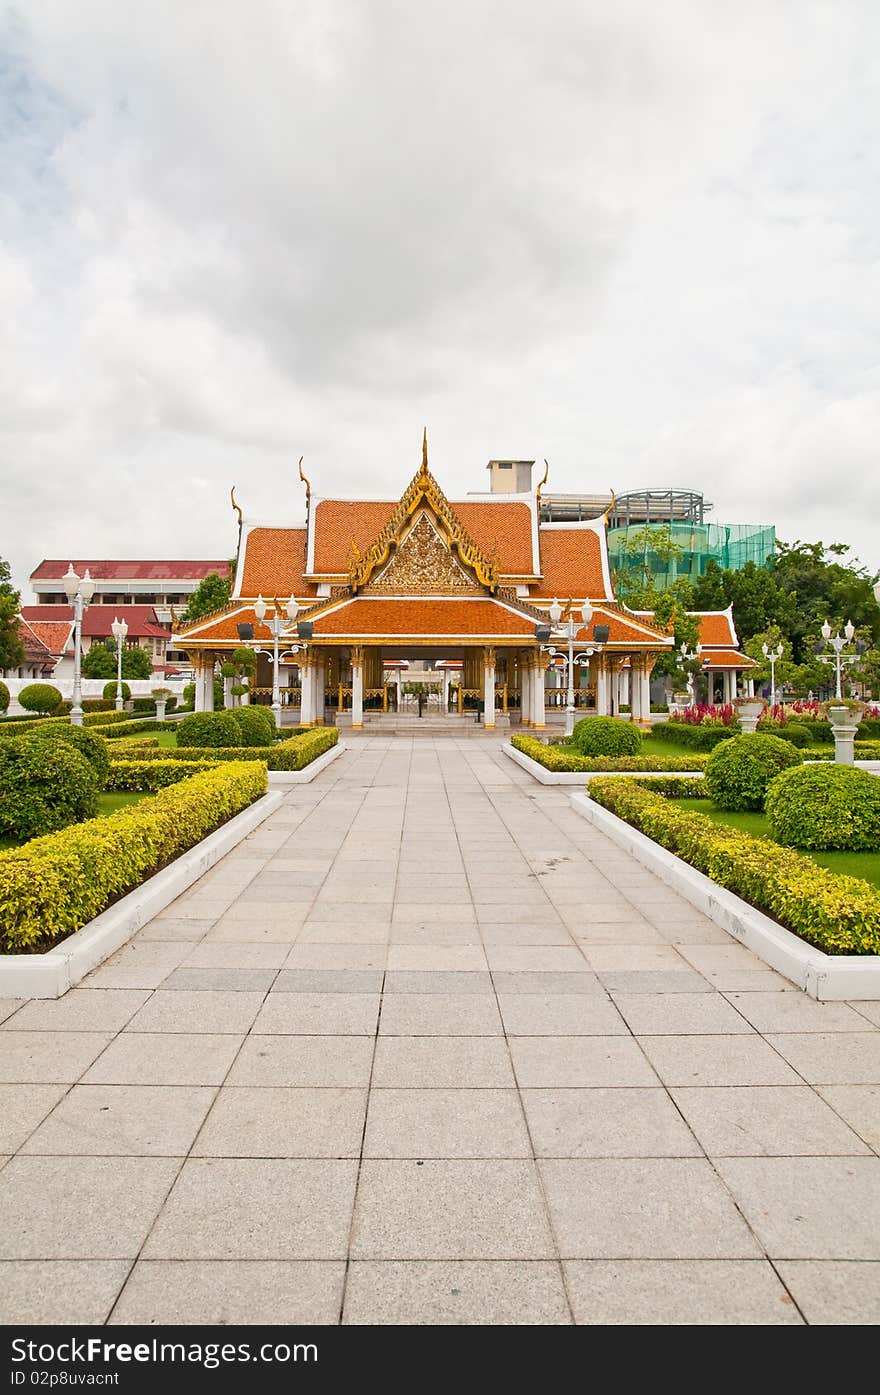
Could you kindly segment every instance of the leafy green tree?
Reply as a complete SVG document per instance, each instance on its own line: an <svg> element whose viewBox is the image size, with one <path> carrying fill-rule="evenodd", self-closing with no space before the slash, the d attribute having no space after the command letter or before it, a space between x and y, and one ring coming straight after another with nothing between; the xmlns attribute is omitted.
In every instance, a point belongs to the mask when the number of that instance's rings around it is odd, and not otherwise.
<svg viewBox="0 0 880 1395"><path fill-rule="evenodd" d="M700 611L715 611L727 609L729 602L726 582L731 573L724 571L714 557L707 560L704 573L693 585L693 609Z"/></svg>
<svg viewBox="0 0 880 1395"><path fill-rule="evenodd" d="M11 585L11 571L8 563L0 558L0 673L17 667L24 661L24 651L19 632L18 612L20 603L20 593Z"/></svg>
<svg viewBox="0 0 880 1395"><path fill-rule="evenodd" d="M878 579L855 559L847 560L850 548L844 544L805 543L798 541L793 544L777 543L778 553L773 570L774 579L793 601L792 613L783 627L791 640L796 662L810 662L810 644L826 617L837 630L849 620L869 637L872 646L880 644L880 609L873 593L873 584Z"/></svg>
<svg viewBox="0 0 880 1395"><path fill-rule="evenodd" d="M115 678L117 671L116 645L108 646L104 644L93 644L82 659L82 671L84 678L105 679ZM123 647L122 656L122 676L126 679L146 679L152 676L152 662L149 653L139 646L131 645Z"/></svg>
<svg viewBox="0 0 880 1395"><path fill-rule="evenodd" d="M648 525L642 528L631 530L621 544L621 554L625 560L623 566L615 573L616 593L632 609L653 608L650 602L658 593L655 578L658 573L667 573L673 563L684 555L685 549L673 540L672 531L668 526Z"/></svg>
<svg viewBox="0 0 880 1395"><path fill-rule="evenodd" d="M226 606L230 598L232 581L232 567L225 577L215 572L204 577L190 597L188 605L180 618L181 623L190 623Z"/></svg>
<svg viewBox="0 0 880 1395"><path fill-rule="evenodd" d="M769 649L778 649L781 643L783 653L781 658L775 662L775 679L777 695L781 695L782 688L793 681L797 673L791 641L787 639L778 625L772 623L767 630L751 637L744 646L744 652L758 663L759 667L748 671L748 677L760 682L769 682L771 677L771 665L769 659L764 656L762 647L765 642Z"/></svg>

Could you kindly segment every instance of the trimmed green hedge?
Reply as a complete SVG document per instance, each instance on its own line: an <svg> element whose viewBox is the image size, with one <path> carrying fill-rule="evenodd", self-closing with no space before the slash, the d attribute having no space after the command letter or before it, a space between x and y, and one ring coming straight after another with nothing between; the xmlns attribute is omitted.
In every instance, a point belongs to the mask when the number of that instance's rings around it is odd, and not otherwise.
<svg viewBox="0 0 880 1395"><path fill-rule="evenodd" d="M676 808L674 803L652 789L628 779L598 779L591 782L588 796L715 881L775 918L801 938L830 954L880 954L880 893L867 882L826 871L809 858L787 848L719 824L701 814Z"/></svg>
<svg viewBox="0 0 880 1395"><path fill-rule="evenodd" d="M335 726L303 731L272 747L179 747L171 751L153 748L139 749L123 746L119 749L119 759L151 761L157 758L183 761L264 761L270 770L300 770L338 743L339 733ZM111 749L111 762L116 758L116 752Z"/></svg>
<svg viewBox="0 0 880 1395"><path fill-rule="evenodd" d="M263 795L267 785L266 769L259 762L251 761L204 770L156 794L153 798L110 815L74 825L62 831L32 840L23 847L0 853L0 948L12 953L51 943L81 928L103 910Z"/></svg>
<svg viewBox="0 0 880 1395"><path fill-rule="evenodd" d="M60 727L44 728L29 733L29 740L36 740L46 744L59 743L70 746L78 751L87 761L94 771L99 789L103 787L107 777L109 765L109 756L107 744L99 734L93 730L63 723Z"/></svg>
<svg viewBox="0 0 880 1395"><path fill-rule="evenodd" d="M632 722L608 716L594 716L581 719L574 724L571 740L582 756L593 758L635 756L640 752L642 740L641 732Z"/></svg>
<svg viewBox="0 0 880 1395"><path fill-rule="evenodd" d="M670 721L654 725L651 734L658 739L694 750L708 752L714 749L719 743L739 735L739 728L708 724L694 725L682 722Z"/></svg>
<svg viewBox="0 0 880 1395"><path fill-rule="evenodd" d="M9 737L21 735L28 731L37 730L43 731L70 725L69 716L40 718L24 717L11 717L0 722L0 737ZM130 713L111 710L84 711L83 726L88 727L98 726L102 728L129 724L133 720ZM102 735L108 735L102 730Z"/></svg>
<svg viewBox="0 0 880 1395"><path fill-rule="evenodd" d="M685 757L662 757L646 755L592 758L561 751L556 746L546 745L537 737L515 734L511 738L511 745L549 770L561 773L613 772L686 771L700 770L705 766L707 758L704 754Z"/></svg>
<svg viewBox="0 0 880 1395"><path fill-rule="evenodd" d="M786 771L774 778L767 790L766 813L774 838L782 845L815 850L880 851L880 779L866 771L838 764L815 764Z"/></svg>
<svg viewBox="0 0 880 1395"><path fill-rule="evenodd" d="M771 780L784 769L801 763L801 754L793 745L772 735L755 734L740 735L716 748L709 757L705 773L706 791L719 809L733 811L762 810L767 788Z"/></svg>
<svg viewBox="0 0 880 1395"><path fill-rule="evenodd" d="M158 759L150 761L126 759L115 761L111 765L105 788L109 792L154 792L188 778L198 772L215 768L219 762L214 761L186 762L169 759Z"/></svg>
<svg viewBox="0 0 880 1395"><path fill-rule="evenodd" d="M67 742L31 735L17 742L7 743L0 750L0 835L22 840L31 839L95 816L98 808L99 778L87 758Z"/></svg>
<svg viewBox="0 0 880 1395"><path fill-rule="evenodd" d="M178 746L194 748L217 747L233 747L237 745L250 744L242 741L240 728L232 711L219 711L195 713L184 717L177 726Z"/></svg>

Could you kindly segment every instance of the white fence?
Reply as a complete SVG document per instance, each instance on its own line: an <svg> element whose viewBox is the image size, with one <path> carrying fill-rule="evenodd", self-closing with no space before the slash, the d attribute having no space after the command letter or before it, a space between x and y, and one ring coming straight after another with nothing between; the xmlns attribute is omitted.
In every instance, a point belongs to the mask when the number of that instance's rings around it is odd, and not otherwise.
<svg viewBox="0 0 880 1395"><path fill-rule="evenodd" d="M21 715L24 711L17 699L22 689L33 683L46 681L61 692L63 699L72 700L73 692L73 678L54 678L47 680L28 678L17 678L9 677L1 679L10 692L10 702L7 715ZM180 700L188 678L174 678L162 681L157 677L147 679L125 679L132 697L150 697L153 687L165 687ZM105 683L114 680L98 679L82 679L82 695L84 699L102 699Z"/></svg>

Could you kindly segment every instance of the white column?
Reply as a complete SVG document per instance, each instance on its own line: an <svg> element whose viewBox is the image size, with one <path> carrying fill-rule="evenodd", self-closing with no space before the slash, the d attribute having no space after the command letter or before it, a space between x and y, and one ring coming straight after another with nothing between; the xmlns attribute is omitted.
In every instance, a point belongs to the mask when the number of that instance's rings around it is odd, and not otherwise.
<svg viewBox="0 0 880 1395"><path fill-rule="evenodd" d="M199 654L194 657L193 663L195 692L194 693L194 710L201 713L205 710L204 687L204 664L202 655Z"/></svg>
<svg viewBox="0 0 880 1395"><path fill-rule="evenodd" d="M724 670L724 700L725 704L729 704L733 702L735 695L735 670Z"/></svg>
<svg viewBox="0 0 880 1395"><path fill-rule="evenodd" d="M543 655L538 655L532 672L532 717L533 725L536 730L543 730L546 725L545 698L545 678L548 662Z"/></svg>
<svg viewBox="0 0 880 1395"><path fill-rule="evenodd" d="M444 714L448 713L449 701L449 693L451 673L446 668L443 672L442 708Z"/></svg>
<svg viewBox="0 0 880 1395"><path fill-rule="evenodd" d="M642 718L641 697L642 699L640 660L635 656L631 656L630 706L631 710L630 715L633 722L639 722Z"/></svg>
<svg viewBox="0 0 880 1395"><path fill-rule="evenodd" d="M352 729L359 729L363 728L363 649L353 649L351 658L352 668Z"/></svg>
<svg viewBox="0 0 880 1395"><path fill-rule="evenodd" d="M486 649L483 656L483 691L484 713L483 719L486 729L495 729L495 652L491 649Z"/></svg>
<svg viewBox="0 0 880 1395"><path fill-rule="evenodd" d="M641 668L639 675L640 699L639 705L640 709L640 720L650 722L651 704L650 686L652 667L650 659L645 659Z"/></svg>
<svg viewBox="0 0 880 1395"><path fill-rule="evenodd" d="M608 688L608 673L601 655L597 667L596 698L596 714L605 716L609 715Z"/></svg>
<svg viewBox="0 0 880 1395"><path fill-rule="evenodd" d="M231 690L234 680L232 677L223 677L223 699L224 709L231 709L234 705L234 699Z"/></svg>
<svg viewBox="0 0 880 1395"><path fill-rule="evenodd" d="M620 680L621 706L627 703L632 709L633 703L633 684L631 680L633 669L621 669Z"/></svg>
<svg viewBox="0 0 880 1395"><path fill-rule="evenodd" d="M521 655L519 665L520 687L520 718L522 726L529 726L531 722L531 672L530 655Z"/></svg>
<svg viewBox="0 0 880 1395"><path fill-rule="evenodd" d="M398 713L401 711L403 695L402 690L402 674L399 669L396 674L397 704L397 709Z"/></svg>
<svg viewBox="0 0 880 1395"><path fill-rule="evenodd" d="M300 664L301 701L299 726L310 726L313 721L313 669L310 655L303 655Z"/></svg>
<svg viewBox="0 0 880 1395"><path fill-rule="evenodd" d="M315 701L314 720L319 724L323 724L325 711L325 690L326 668L324 657L320 654L315 657Z"/></svg>
<svg viewBox="0 0 880 1395"><path fill-rule="evenodd" d="M210 712L214 710L214 654L211 653L205 656L204 686L204 710Z"/></svg>
<svg viewBox="0 0 880 1395"><path fill-rule="evenodd" d="M754 697L754 680L750 678L746 680L746 684L747 696Z"/></svg>

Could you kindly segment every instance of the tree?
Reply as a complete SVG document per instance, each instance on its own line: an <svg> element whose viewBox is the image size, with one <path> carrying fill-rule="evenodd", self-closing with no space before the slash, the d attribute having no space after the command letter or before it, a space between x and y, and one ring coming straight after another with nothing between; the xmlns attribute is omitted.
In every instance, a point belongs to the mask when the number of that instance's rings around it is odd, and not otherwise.
<svg viewBox="0 0 880 1395"><path fill-rule="evenodd" d="M869 639L872 646L880 645L880 609L873 593L873 584L878 579L855 559L846 560L849 549L846 544L803 543L798 541L793 544L777 543L778 552L772 573L778 585L791 598L792 610L785 629L792 642L796 663L810 662L810 644L826 617L837 630L849 619Z"/></svg>
<svg viewBox="0 0 880 1395"><path fill-rule="evenodd" d="M655 578L657 574L669 572L671 564L683 556L685 549L673 539L671 528L667 526L650 525L629 532L619 547L626 564L615 573L616 593L632 609L651 609L650 599L658 594ZM658 559L659 567L652 566L652 559Z"/></svg>
<svg viewBox="0 0 880 1395"><path fill-rule="evenodd" d="M226 606L230 597L232 581L232 564L226 577L214 572L204 577L190 597L187 608L180 618L181 623L188 624Z"/></svg>
<svg viewBox="0 0 880 1395"><path fill-rule="evenodd" d="M82 659L82 673L85 678L108 679L115 678L117 673L117 658L115 645L93 644ZM138 645L123 647L122 656L122 676L126 679L146 679L152 676L152 662L149 653Z"/></svg>
<svg viewBox="0 0 880 1395"><path fill-rule="evenodd" d="M20 637L18 615L21 594L11 585L11 571L8 563L0 558L0 673L17 667L24 662L24 650Z"/></svg>
<svg viewBox="0 0 880 1395"><path fill-rule="evenodd" d="M762 647L765 642L769 649L775 650L782 646L782 656L775 664L775 683L777 695L780 696L784 685L793 681L797 673L792 654L792 644L783 634L779 626L773 623L765 632L752 636L744 646L744 652L758 663L759 668L748 670L747 676L761 682L769 682L771 678L771 665L769 659L764 656Z"/></svg>
<svg viewBox="0 0 880 1395"><path fill-rule="evenodd" d="M729 602L725 580L730 574L725 572L714 557L710 557L707 561L704 573L693 585L693 609L700 611L715 611L727 609Z"/></svg>

